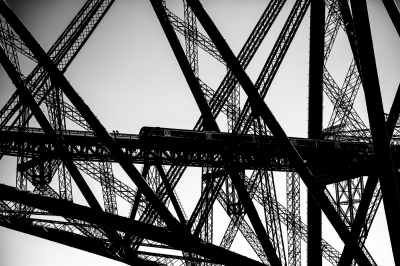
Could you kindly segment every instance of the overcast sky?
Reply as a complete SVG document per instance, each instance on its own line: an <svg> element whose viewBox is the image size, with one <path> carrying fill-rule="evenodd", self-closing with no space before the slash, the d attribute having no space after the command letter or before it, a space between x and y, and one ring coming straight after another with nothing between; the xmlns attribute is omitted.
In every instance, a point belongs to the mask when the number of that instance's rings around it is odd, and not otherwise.
<svg viewBox="0 0 400 266"><path fill-rule="evenodd" d="M141 0L117 0L66 72L66 77L107 129L127 133L138 133L142 126L154 126L193 129L200 113L149 1ZM289 136L307 137L307 116L309 37L309 11L305 17L267 96L266 102ZM0 227L0 265L117 265L120 263ZM46 52L83 5L84 0L6 0ZM389 112L399 81L400 60L399 39L380 1L374 0L368 2L376 56L385 112ZM267 5L268 1L202 0L203 5L234 52L238 53ZM367 241L367 246L379 265L394 265L382 205ZM248 75L255 81L293 5L294 0L288 0L276 22L247 71ZM352 58L346 35L340 30L327 67L338 84L342 84ZM176 189L188 215L193 210L200 192L200 169L190 169ZM218 88L227 68L199 49L199 68L200 78L213 88ZM0 162L1 183L15 185L16 158L5 157ZM2 107L15 90L4 71L0 65L0 106ZM219 244L224 229L229 221L221 212L221 207L216 207L216 226L223 229L215 233L215 243ZM324 221L324 237L341 252L343 246L330 228L329 222ZM354 105L360 116L368 123L363 94L361 89ZM285 206L285 186L284 175L276 173L279 199ZM240 239L233 244L234 250L256 259L253 252ZM183 18L182 0L170 0L166 3L172 11ZM332 108L329 99L324 99L324 128L328 123ZM130 207L118 198L120 214L126 216ZM22 71L28 75L34 65L23 60ZM130 184L123 172L115 167L116 177ZM222 130L226 130L226 118L219 117L218 122ZM98 186L94 181L88 180L93 189L97 188L96 196L101 197ZM305 213L305 189L302 193L302 213ZM77 192L76 201L83 204L81 197ZM307 246L302 242L304 252ZM303 252L303 262L307 258ZM247 98L243 95L242 104Z"/></svg>

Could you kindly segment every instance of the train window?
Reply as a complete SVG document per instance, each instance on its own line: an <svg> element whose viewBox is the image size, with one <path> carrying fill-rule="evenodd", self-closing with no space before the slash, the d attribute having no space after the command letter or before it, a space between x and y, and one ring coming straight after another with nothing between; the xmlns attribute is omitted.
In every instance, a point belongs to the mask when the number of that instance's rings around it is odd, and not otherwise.
<svg viewBox="0 0 400 266"><path fill-rule="evenodd" d="M206 134L206 139L210 139L211 141L212 137L212 134L209 132L204 133Z"/></svg>
<svg viewBox="0 0 400 266"><path fill-rule="evenodd" d="M171 131L166 129L164 129L164 136L170 137L171 135Z"/></svg>
<svg viewBox="0 0 400 266"><path fill-rule="evenodd" d="M334 142L334 147L338 149L340 148L340 143L338 142Z"/></svg>

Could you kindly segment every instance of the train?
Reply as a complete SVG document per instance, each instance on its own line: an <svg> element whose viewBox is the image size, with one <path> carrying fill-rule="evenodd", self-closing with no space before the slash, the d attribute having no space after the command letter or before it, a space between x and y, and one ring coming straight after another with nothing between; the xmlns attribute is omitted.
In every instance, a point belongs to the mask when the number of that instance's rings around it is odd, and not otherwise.
<svg viewBox="0 0 400 266"><path fill-rule="evenodd" d="M251 143L272 144L279 145L273 136L258 136L251 134L244 134L234 135L229 133L213 131L200 131L180 129L156 127L149 127L145 126L140 129L139 138L157 137L161 138L170 139L182 138L189 139L232 142L233 141L237 143ZM359 142L349 142L326 140L303 138L288 138L295 147L322 148L356 150L361 152L372 152L373 148L371 144Z"/></svg>

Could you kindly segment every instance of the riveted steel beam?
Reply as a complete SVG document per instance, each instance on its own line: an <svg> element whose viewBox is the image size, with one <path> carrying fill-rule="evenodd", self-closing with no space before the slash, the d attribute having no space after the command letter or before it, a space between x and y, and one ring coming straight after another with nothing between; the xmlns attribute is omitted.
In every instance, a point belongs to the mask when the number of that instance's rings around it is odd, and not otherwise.
<svg viewBox="0 0 400 266"><path fill-rule="evenodd" d="M293 163L300 176L307 187L314 197L337 232L344 242L352 248L358 263L362 265L371 265L359 246L348 230L314 178L311 172L303 161L268 107L257 92L252 82L238 62L234 54L198 0L192 0L188 2L200 22L207 33L213 41L230 69L235 75L244 90L248 96L254 109L261 115L268 127L276 138L282 149L285 150L289 158Z"/></svg>
<svg viewBox="0 0 400 266"><path fill-rule="evenodd" d="M317 139L321 138L323 117L323 75L324 63L325 7L324 1L320 0L311 0L310 9L310 41L309 64L309 81L308 126L308 137ZM322 216L320 208L309 191L307 194L307 225L308 231L307 254L307 261L308 265L318 266L322 266L322 251L321 247L322 231ZM316 157L311 159L315 161ZM315 162L312 163L314 166Z"/></svg>
<svg viewBox="0 0 400 266"><path fill-rule="evenodd" d="M153 207L164 221L172 228L179 230L182 228L180 223L176 220L163 203L158 198L134 166L123 153L118 145L115 141L109 134L94 114L79 95L70 84L63 74L55 65L22 23L4 1L0 1L0 12L14 30L20 37L49 74L55 84L59 86L63 92L77 109L103 143L113 155L127 174L142 192Z"/></svg>
<svg viewBox="0 0 400 266"><path fill-rule="evenodd" d="M221 248L212 244L206 243L190 235L172 231L167 228L154 226L149 224L143 223L124 217L104 212L100 212L91 208L76 204L63 200L46 197L16 189L16 188L0 184L0 199L21 203L40 209L48 211L53 214L80 220L95 224L148 239L174 247L184 251L196 253L217 263L229 265L263 265L263 264L236 253Z"/></svg>
<svg viewBox="0 0 400 266"><path fill-rule="evenodd" d="M192 68L178 39L165 10L163 4L161 0L150 0L151 3L158 18L168 40L184 75L186 80L193 95L202 115L204 119L204 129L206 130L219 131L218 125L217 125L209 107L204 94L201 89L199 81L194 73Z"/></svg>
<svg viewBox="0 0 400 266"><path fill-rule="evenodd" d="M363 84L368 115L369 118L374 149L376 153L381 170L380 181L389 234L391 241L394 259L396 264L400 264L400 237L399 219L397 213L400 213L400 200L398 188L398 183L395 171L389 144L389 140L385 122L382 99L377 71L367 7L365 0L356 1L352 0L351 3L355 28L356 40L359 45L358 49L359 53L362 79Z"/></svg>

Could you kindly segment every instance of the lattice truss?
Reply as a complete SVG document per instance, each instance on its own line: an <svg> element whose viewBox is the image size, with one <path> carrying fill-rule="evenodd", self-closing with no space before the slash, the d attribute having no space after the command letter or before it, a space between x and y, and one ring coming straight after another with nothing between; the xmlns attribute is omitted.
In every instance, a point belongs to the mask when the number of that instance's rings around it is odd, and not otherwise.
<svg viewBox="0 0 400 266"><path fill-rule="evenodd" d="M238 54L234 54L198 0L183 0L183 14L174 14L164 0L150 0L152 6L201 113L193 130L158 128L143 128L139 135L107 131L63 75L112 5L114 0L88 0L48 52L44 52L10 8L1 0L0 5L0 62L15 87L15 92L0 111L0 157L17 156L15 187L0 185L0 226L50 240L132 265L220 265L300 265L305 262L304 251L307 243L309 252L321 254L312 265L324 260L334 265L376 265L364 243L383 198L392 248L399 248L400 237L394 216L400 209L395 169L400 131L397 95L389 114L383 112L365 1L327 0L271 0L265 4L265 10ZM302 22L310 18L310 47L310 106L323 106L312 94L324 93L332 104L333 110L326 128L310 131L314 124L309 125L309 138L288 138L270 111L264 100ZM312 197L343 241L346 248L338 250L318 235L311 237L306 218L300 207L300 188L304 185ZM329 72L328 65L331 52L340 30L350 44L353 58L341 87ZM201 167L201 192L193 211L186 213L176 189L187 167ZM278 16L285 16L285 22L256 81L252 82L245 72ZM218 87L208 86L200 75L199 54L213 57L227 69ZM366 124L357 113L354 104L358 92L363 85L369 120ZM221 239L214 238L216 204L229 221ZM286 202L278 201L275 179L277 172L286 172ZM253 257L230 250L239 233L254 251ZM400 15L393 1L385 0L384 4L396 30L400 25ZM133 181L128 184L122 182L113 169L117 163ZM102 199L95 195L94 188L87 184L89 178L100 183ZM77 204L72 184L86 199L87 207ZM21 64L28 59L37 66L29 73L23 73ZM117 205L118 200L125 201L131 207L128 214L122 214ZM290 14L281 14L284 6L291 9ZM70 130L66 125L73 124L81 130ZM399 255L393 252L394 260L400 265ZM315 121L315 114L309 113L309 121ZM40 127L30 127L33 122Z"/></svg>

